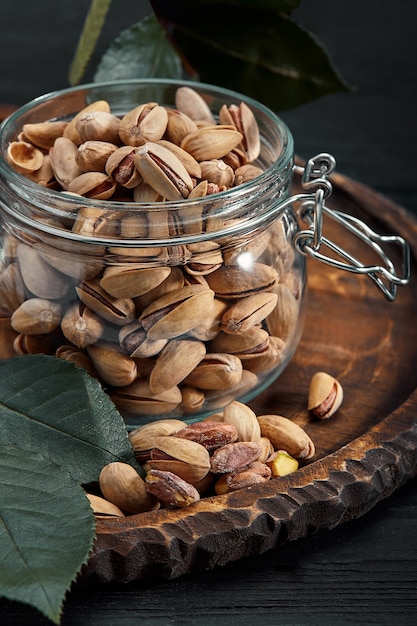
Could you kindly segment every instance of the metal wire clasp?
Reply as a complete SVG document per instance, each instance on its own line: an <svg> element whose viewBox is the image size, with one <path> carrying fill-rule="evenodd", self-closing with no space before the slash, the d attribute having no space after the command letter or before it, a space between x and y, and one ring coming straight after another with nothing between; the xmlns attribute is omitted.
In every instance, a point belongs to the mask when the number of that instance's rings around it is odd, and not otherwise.
<svg viewBox="0 0 417 626"><path fill-rule="evenodd" d="M408 284L410 277L410 251L409 246L403 238L397 235L380 235L373 230L360 220L348 214L335 210L328 209L325 202L332 192L332 186L328 177L334 169L336 164L334 157L326 153L321 153L308 160L305 167L295 166L294 170L301 175L301 186L308 194L296 194L291 200L301 202L298 214L301 219L309 225L308 229L298 231L294 236L294 246L304 255L308 255L336 268L359 274L366 274L371 278L389 301L393 301L397 294L398 286ZM382 259L383 264L365 265L355 257L323 235L323 218L325 214L342 225L349 231L370 246L373 251ZM399 246L402 254L401 269L401 275L398 274L394 265L381 246L381 244L394 244ZM336 258L325 255L321 251L325 246L337 256Z"/></svg>

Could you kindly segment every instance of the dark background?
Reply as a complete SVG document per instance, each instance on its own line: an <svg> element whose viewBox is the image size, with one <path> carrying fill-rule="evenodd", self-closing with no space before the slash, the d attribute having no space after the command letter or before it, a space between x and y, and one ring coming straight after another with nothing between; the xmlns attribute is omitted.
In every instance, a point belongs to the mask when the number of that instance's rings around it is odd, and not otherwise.
<svg viewBox="0 0 417 626"><path fill-rule="evenodd" d="M84 588L75 587L65 606L63 626L129 626L143 623L161 626L170 624L248 626L260 619L265 626L296 625L415 625L417 612L417 478L411 478L406 485L363 517L268 553L204 573L157 585ZM324 43L344 78L357 89L349 93L331 95L282 115L294 134L297 154L305 158L322 151L331 152L336 158L339 171L368 185L417 214L416 154L417 124L417 0L305 0L293 16ZM67 87L68 69L89 4L88 0L36 0L2 0L0 12L0 104L21 104L43 93ZM149 3L138 0L115 0L93 64L120 31L149 13ZM0 621L11 626L49 624L31 608L3 600L0 604Z"/></svg>

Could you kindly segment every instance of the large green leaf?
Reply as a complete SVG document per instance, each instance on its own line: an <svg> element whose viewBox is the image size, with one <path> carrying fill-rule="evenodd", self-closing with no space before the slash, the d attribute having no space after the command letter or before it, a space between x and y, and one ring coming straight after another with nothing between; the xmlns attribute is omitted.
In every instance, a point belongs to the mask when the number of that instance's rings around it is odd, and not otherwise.
<svg viewBox="0 0 417 626"><path fill-rule="evenodd" d="M37 453L30 454L17 448L0 446L0 596L32 605L58 625L65 595L91 550L95 533L94 515L80 485L58 466Z"/></svg>
<svg viewBox="0 0 417 626"><path fill-rule="evenodd" d="M45 355L30 355L16 357L0 362L0 445L14 445L29 451L39 451L56 463L66 468L73 478L84 484L97 480L100 471L105 464L118 460L136 465L124 421L98 382L81 369L68 362Z"/></svg>
<svg viewBox="0 0 417 626"><path fill-rule="evenodd" d="M291 108L330 93L350 89L337 72L326 50L311 34L301 27L285 12L280 12L271 7L272 2L241 2L238 9L235 3L225 3L220 10L215 10L209 1L180 0L172 3L167 0L151 0L156 15L163 25L171 40L183 58L184 65L194 71L196 79L236 90L261 101L276 111Z"/></svg>
<svg viewBox="0 0 417 626"><path fill-rule="evenodd" d="M182 72L181 61L167 39L163 30L153 14L140 22L125 30L121 34L110 46L101 59L94 77L95 82L123 79L155 77L172 78L181 78Z"/></svg>

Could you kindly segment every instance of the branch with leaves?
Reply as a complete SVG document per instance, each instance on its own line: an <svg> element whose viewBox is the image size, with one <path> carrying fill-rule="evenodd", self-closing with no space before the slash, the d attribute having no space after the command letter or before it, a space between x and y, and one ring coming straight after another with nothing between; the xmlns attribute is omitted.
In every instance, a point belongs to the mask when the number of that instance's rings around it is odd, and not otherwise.
<svg viewBox="0 0 417 626"><path fill-rule="evenodd" d="M317 38L299 25L290 15L299 5L301 0L175 0L151 0L152 14L125 30L113 41L100 60L94 76L94 81L142 78L186 78L231 89L256 99L276 111L290 109L328 94L350 89L335 67L329 54ZM111 0L92 0L70 71L69 79L72 86L81 82L98 40Z"/></svg>

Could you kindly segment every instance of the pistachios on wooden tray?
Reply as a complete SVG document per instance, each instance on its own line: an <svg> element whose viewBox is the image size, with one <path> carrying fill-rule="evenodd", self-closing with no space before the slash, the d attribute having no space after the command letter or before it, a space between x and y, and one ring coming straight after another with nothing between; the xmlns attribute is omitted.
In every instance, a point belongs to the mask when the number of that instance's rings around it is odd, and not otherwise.
<svg viewBox="0 0 417 626"><path fill-rule="evenodd" d="M303 337L293 360L277 381L249 404L257 414L280 414L302 426L314 442L315 456L301 463L298 471L253 487L202 499L189 507L174 510L162 509L116 519L98 519L96 545L82 577L102 581L164 580L208 569L248 556L264 552L323 529L329 529L364 514L417 473L417 282L415 271L417 251L417 220L403 209L367 187L339 174L333 174L334 191L329 206L356 216L381 233L398 233L410 244L412 269L410 284L400 288L395 302L384 301L372 282L364 276L340 271L312 260L308 262L308 303ZM340 382L344 391L343 405L329 419L318 420L307 409L309 382L318 370L328 372ZM372 262L361 242L344 233L339 223L325 223L326 235L366 262ZM401 264L394 247L389 256Z"/></svg>

